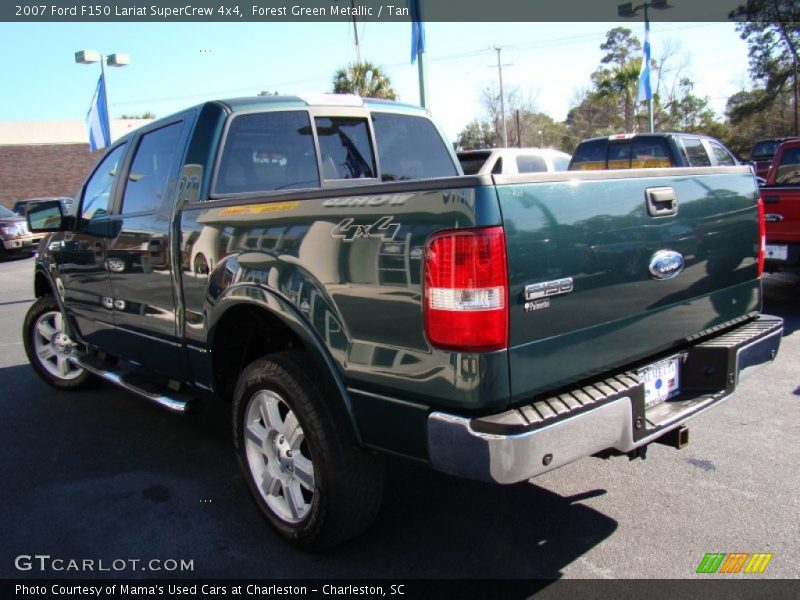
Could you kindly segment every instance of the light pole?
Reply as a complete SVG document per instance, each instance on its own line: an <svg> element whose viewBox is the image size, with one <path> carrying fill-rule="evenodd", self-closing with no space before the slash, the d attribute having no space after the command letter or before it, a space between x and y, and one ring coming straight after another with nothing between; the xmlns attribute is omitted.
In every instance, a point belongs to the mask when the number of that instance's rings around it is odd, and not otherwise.
<svg viewBox="0 0 800 600"><path fill-rule="evenodd" d="M504 66L510 66L510 64L501 64L501 54L502 46L494 46L493 48L497 53L497 66L499 78L500 92L500 104L502 127L502 137L503 147L508 147L508 142L507 129L505 115L504 88L503 89L502 68Z"/></svg>
<svg viewBox="0 0 800 600"><path fill-rule="evenodd" d="M82 50L75 53L75 62L79 64L91 64L99 61L101 68L101 76L103 83L104 94L103 96L104 104L103 108L109 122L107 124L110 143L110 114L108 108L108 88L106 80L105 65L113 67L123 67L130 64L130 59L129 55L122 53L116 53L106 56L95 50Z"/></svg>
<svg viewBox="0 0 800 600"><path fill-rule="evenodd" d="M645 43L646 49L643 61L650 61L649 44L649 20L648 9L666 10L673 7L666 0L652 0L636 6L631 2L618 5L618 17L630 18L638 15L639 10L643 8L645 28ZM654 119L652 98L652 94L649 94L647 100L649 133L654 131ZM643 63L643 70L650 67Z"/></svg>

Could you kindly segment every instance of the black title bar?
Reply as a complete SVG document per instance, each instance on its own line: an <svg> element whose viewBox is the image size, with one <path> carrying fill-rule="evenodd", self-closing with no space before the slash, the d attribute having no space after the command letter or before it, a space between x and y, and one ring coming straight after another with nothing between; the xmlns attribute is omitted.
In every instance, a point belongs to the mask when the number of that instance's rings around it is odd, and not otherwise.
<svg viewBox="0 0 800 600"><path fill-rule="evenodd" d="M93 0L86 2L75 0L50 0L37 2L28 0L11 0L0 3L0 21L15 22L321 22L349 21L353 19L375 22L401 22L410 20L407 0ZM626 22L643 19L642 9L626 17L618 15L631 12L620 9L621 0L570 0L566 2L555 0L419 0L423 22ZM727 21L730 13L746 0L669 0L666 8L649 8L649 20L673 22L702 22ZM630 4L632 9L645 5L643 1Z"/></svg>

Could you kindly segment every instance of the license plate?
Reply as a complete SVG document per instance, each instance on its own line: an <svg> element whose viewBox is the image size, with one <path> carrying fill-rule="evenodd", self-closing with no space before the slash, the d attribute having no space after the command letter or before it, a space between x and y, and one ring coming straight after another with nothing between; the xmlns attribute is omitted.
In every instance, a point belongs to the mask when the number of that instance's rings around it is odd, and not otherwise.
<svg viewBox="0 0 800 600"><path fill-rule="evenodd" d="M672 398L680 393L680 357L674 357L643 368L637 372L644 385L645 391L645 407L648 408Z"/></svg>
<svg viewBox="0 0 800 600"><path fill-rule="evenodd" d="M788 245L767 244L765 248L765 257L766 259L787 261L788 257Z"/></svg>

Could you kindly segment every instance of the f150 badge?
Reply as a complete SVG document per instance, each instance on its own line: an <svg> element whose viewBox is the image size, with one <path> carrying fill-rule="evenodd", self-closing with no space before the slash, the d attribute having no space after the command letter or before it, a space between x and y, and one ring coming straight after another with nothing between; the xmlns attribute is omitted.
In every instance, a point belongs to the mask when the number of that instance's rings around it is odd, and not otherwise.
<svg viewBox="0 0 800 600"><path fill-rule="evenodd" d="M574 288L573 277L565 278L532 284L526 286L524 292L526 301L524 307L526 312L549 308L550 304L549 297L564 294L571 293Z"/></svg>
<svg viewBox="0 0 800 600"><path fill-rule="evenodd" d="M355 218L345 218L334 227L331 231L331 237L341 239L345 242L352 242L356 239L361 238L375 238L390 241L394 240L401 226L400 223L392 222L394 216L385 216L370 224L355 224Z"/></svg>
<svg viewBox="0 0 800 600"><path fill-rule="evenodd" d="M662 250L655 253L651 258L649 265L649 270L652 278L659 280L663 280L670 279L676 276L683 270L685 263L683 255L677 252L669 250Z"/></svg>

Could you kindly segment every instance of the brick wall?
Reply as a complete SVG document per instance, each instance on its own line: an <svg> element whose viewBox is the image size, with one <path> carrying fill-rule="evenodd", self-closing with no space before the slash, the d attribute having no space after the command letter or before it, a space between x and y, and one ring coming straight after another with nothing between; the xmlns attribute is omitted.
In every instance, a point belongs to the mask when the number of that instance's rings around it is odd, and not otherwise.
<svg viewBox="0 0 800 600"><path fill-rule="evenodd" d="M16 201L28 198L48 196L74 196L79 186L83 183L91 168L104 152L89 153L88 144L32 144L30 145L0 145L0 204L10 208Z"/></svg>

